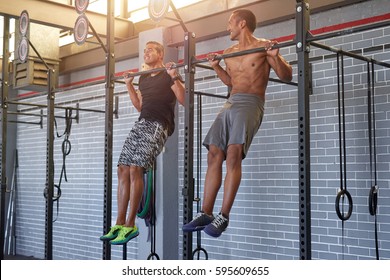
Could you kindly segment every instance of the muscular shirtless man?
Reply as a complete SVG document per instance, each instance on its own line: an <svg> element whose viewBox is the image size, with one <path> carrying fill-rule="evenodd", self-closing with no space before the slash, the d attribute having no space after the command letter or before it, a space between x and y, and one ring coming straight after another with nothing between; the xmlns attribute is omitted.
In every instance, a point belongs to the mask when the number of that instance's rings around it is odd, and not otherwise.
<svg viewBox="0 0 390 280"><path fill-rule="evenodd" d="M240 184L242 173L242 161L246 156L250 145L261 124L263 115L266 88L269 80L271 67L282 81L292 81L292 68L279 53L279 48L271 49L277 41L256 38L253 34L257 23L255 15L251 11L242 9L233 12L230 16L227 29L230 33L230 40L239 42L226 49L223 54L233 53L250 49L264 47L266 51L229 58L225 59L226 70L221 67L214 53L207 55L211 65L223 83L231 87L230 96L217 116L202 144L208 149L208 166L205 179L204 194L202 209L191 222L183 226L183 231L187 232L203 230L210 236L219 237L227 228L229 221L229 215ZM218 215L214 217L213 212L214 204L222 182L222 164L226 159L226 171L222 207Z"/></svg>

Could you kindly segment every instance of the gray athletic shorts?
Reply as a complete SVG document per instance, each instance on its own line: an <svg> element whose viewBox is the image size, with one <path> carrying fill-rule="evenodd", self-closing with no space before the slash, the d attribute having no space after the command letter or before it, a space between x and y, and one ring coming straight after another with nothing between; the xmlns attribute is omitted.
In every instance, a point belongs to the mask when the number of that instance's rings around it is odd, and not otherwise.
<svg viewBox="0 0 390 280"><path fill-rule="evenodd" d="M156 158L161 152L165 144L168 137L168 130L162 126L159 122L142 119L137 121L131 130L124 144L118 161L118 165L135 166L143 167L146 171L152 168Z"/></svg>
<svg viewBox="0 0 390 280"><path fill-rule="evenodd" d="M204 146L208 149L210 144L214 145L223 150L226 156L228 146L232 144L243 144L243 159L245 158L251 143L261 124L264 112L264 100L259 96L253 94L238 93L231 95L218 114L214 122L210 128L203 142Z"/></svg>

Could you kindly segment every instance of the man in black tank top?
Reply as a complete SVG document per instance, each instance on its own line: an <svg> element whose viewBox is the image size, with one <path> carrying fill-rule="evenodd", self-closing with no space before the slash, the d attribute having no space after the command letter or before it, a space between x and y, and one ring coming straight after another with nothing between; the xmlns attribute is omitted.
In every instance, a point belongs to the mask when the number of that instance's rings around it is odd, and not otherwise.
<svg viewBox="0 0 390 280"><path fill-rule="evenodd" d="M174 62L163 64L164 48L159 42L149 41L146 45L144 51L144 63L148 69L166 68L166 70L140 76L138 90L135 89L132 82L134 77L125 76L125 81L128 92L133 105L140 113L139 119L132 128L123 146L118 162L118 193L117 197L118 213L115 225L111 227L108 233L99 238L103 241L108 241L114 245L124 244L139 234L135 221L137 212L143 193L144 185L143 174L151 168L156 158L161 152L167 139L174 131L175 126L174 119L174 110L177 100L184 106L185 90L179 74L173 67Z"/></svg>

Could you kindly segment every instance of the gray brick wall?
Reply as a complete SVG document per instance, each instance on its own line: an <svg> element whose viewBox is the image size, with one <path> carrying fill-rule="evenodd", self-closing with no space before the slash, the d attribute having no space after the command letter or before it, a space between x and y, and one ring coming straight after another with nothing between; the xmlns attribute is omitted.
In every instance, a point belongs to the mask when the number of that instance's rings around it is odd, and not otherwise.
<svg viewBox="0 0 390 280"><path fill-rule="evenodd" d="M370 184L367 120L367 105L366 64L350 58L345 58L348 189L353 197L354 207L353 215L344 225L344 238L342 238L342 224L335 212L334 203L339 185L339 158L336 73L335 57L328 52L314 48L310 51L313 62L313 94L310 98L311 116L312 255L314 259L375 259L374 220L368 213L367 201ZM233 207L229 229L219 238L213 239L202 233L202 246L207 250L210 259L299 259L298 196L297 92L296 87L269 82L264 120L243 163L242 182ZM102 259L102 245L98 238L102 233L103 224L104 144L104 114L87 112L80 112L80 123L73 122L70 139L72 144L71 154L66 158L68 182L63 181L58 217L54 203L55 215L53 238L53 259ZM43 195L45 183L46 148L46 122L44 128L23 124L18 124L17 145L19 152L18 190L16 228L18 253L44 258L45 202ZM378 224L381 258L390 260L390 155L390 70L377 66L376 71L376 113L377 160L379 195ZM331 39L322 42L346 50L356 51L379 60L390 62L390 27ZM387 0L365 2L333 11L312 15L312 29L387 13L390 9ZM119 97L119 119L114 120L114 138L113 165L115 166L121 147L129 129L138 116L122 86L118 84L115 89ZM104 84L56 94L56 103L73 105L80 100L80 107L104 110ZM212 71L198 68L196 75L196 90L225 96L227 88L217 79ZM224 100L212 97L202 97L202 131L203 139ZM291 20L282 23L258 28L255 36L273 38L293 34L295 22ZM197 44L197 55L224 49L231 43L226 36ZM183 139L184 112L181 106L179 113L179 186L183 186ZM55 182L58 183L62 162L61 145L63 139L55 139ZM296 82L296 60L295 47L280 50L285 58L292 63ZM138 259L137 240L128 244L128 259ZM116 171L114 167L113 174L113 222L116 214ZM206 149L202 148L201 191L206 168ZM121 248L113 246L112 259L122 259ZM28 102L46 104L46 97L29 98ZM179 215L182 222L181 187L179 187ZM58 118L58 131L63 132L64 121ZM35 117L19 116L22 121L36 121ZM219 210L222 198L218 195L215 211ZM138 60L132 58L127 65L137 65ZM380 51L371 51L372 46L381 46ZM179 256L183 248L179 238ZM62 115L64 111L56 110L56 115ZM147 238L143 235L137 238Z"/></svg>
<svg viewBox="0 0 390 280"><path fill-rule="evenodd" d="M374 230L374 218L368 214L368 192L370 184L368 138L367 123L367 92L366 63L345 57L346 120L348 188L353 197L354 209L351 219L345 223L344 244L342 237L342 224L337 217L334 204L339 185L339 159L336 62L334 55L326 51L314 48L310 51L313 62L313 94L310 98L311 112L312 226L312 239L313 259L375 259ZM297 92L294 87L269 83L263 123L244 162L242 182L232 211L229 229L217 240L202 234L202 246L207 249L210 259L299 259L298 229L297 126ZM378 183L380 188L378 216L379 226L382 230L390 221L387 211L389 182L389 163L383 158L389 155L389 79L385 78L389 71L381 67L376 67L376 96ZM377 30L330 39L322 43L346 50L357 51L364 55L389 62L390 56L387 44L388 28ZM203 109L203 134L206 133L221 105L220 100L204 97L202 101ZM200 91L215 93L215 80L206 79L214 75L205 70L198 70L196 88ZM259 36L266 34L270 38L286 35L285 31L290 29L284 24L259 29ZM315 16L313 29L332 24L337 15L333 11ZM388 234L385 230L380 233L380 257L389 259ZM296 57L294 48L282 49L283 56L294 65L294 80L296 80ZM359 16L355 13L356 9L342 9L341 14L352 12L354 20L361 18L359 9L367 9L369 3L356 6ZM373 52L369 49L382 41L382 51ZM219 210L221 203L221 195L217 198L215 213ZM208 107L208 103L217 105L215 111ZM226 94L226 88L220 83L222 94ZM207 156L205 149L201 151L204 160ZM202 162L203 170L206 163Z"/></svg>

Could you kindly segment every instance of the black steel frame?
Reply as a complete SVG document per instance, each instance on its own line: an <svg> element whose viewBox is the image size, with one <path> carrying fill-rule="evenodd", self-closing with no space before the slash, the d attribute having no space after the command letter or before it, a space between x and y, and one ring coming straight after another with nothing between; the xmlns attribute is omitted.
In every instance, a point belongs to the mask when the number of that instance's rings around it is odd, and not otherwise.
<svg viewBox="0 0 390 280"><path fill-rule="evenodd" d="M1 218L0 233L1 234L0 241L1 250L0 255L2 261L4 258L4 251L5 229L5 197L7 185L6 155L7 141L7 125L8 117L7 110L8 104L7 104L9 89L9 75L8 71L3 70L2 73L3 76L1 81L2 85L2 140L1 175L1 207L0 220ZM10 55L9 50L9 40L10 36L9 27L10 20L8 16L4 16L3 37L3 50L2 69L7 69Z"/></svg>
<svg viewBox="0 0 390 280"><path fill-rule="evenodd" d="M290 83L298 86L298 128L299 172L299 248L300 260L311 260L311 203L310 192L311 188L310 175L310 106L309 102L310 88L310 70L309 57L311 42L318 40L351 33L389 25L389 22L376 24L368 27L356 28L349 31L342 31L315 37L310 35L310 9L307 0L296 0L296 36L295 41L279 45L281 47L295 45L298 58L298 83ZM184 64L177 67L184 66L186 95L185 108L184 149L184 185L182 190L183 198L183 222L187 223L192 220L194 197L193 155L194 147L194 87L195 64L203 61L195 61L195 34L185 30L184 43ZM111 223L112 201L112 174L113 116L114 84L117 79L114 75L115 71L114 38L114 1L108 1L107 8L107 47L102 46L106 53L105 139L104 180L104 201L103 220L104 232L109 230ZM52 259L52 234L54 178L53 146L54 138L54 108L55 92L53 80L53 70L48 68L47 123L47 148L46 181L48 192L46 206L45 259ZM6 147L7 125L8 87L8 72L3 70L2 89L2 130L1 213L1 259L4 259L4 224L5 212L4 200L6 188ZM193 259L192 240L192 233L183 233L183 259ZM4 17L4 54L8 54L9 17ZM103 246L103 259L111 259L111 246L104 241ZM389 68L389 64L369 59L370 62ZM330 51L336 50L317 43L311 43L317 47L321 47ZM7 69L4 63L8 63L9 57L3 57L3 69ZM351 54L352 57L362 59L362 57Z"/></svg>
<svg viewBox="0 0 390 280"><path fill-rule="evenodd" d="M115 79L114 75L115 71L115 53L114 49L115 45L114 38L114 7L115 1L107 1L107 36L106 69L105 67L106 75L106 89L105 112L106 110L105 119L105 142L104 165L104 204L103 217L104 215L103 224L103 234L107 232L111 226L112 200L112 163L113 141L113 109L114 91ZM107 242L103 242L103 259L111 259L111 245Z"/></svg>
<svg viewBox="0 0 390 280"><path fill-rule="evenodd" d="M195 55L195 33L186 32L184 38L184 61L186 98L185 101L185 116L184 139L184 184L182 192L183 198L183 225L191 221L193 217L194 187L193 158L194 160L194 79L195 69L192 60ZM191 260L193 257L192 253L193 249L193 243L192 245L193 237L192 232L183 232L183 259Z"/></svg>
<svg viewBox="0 0 390 280"><path fill-rule="evenodd" d="M310 19L309 5L306 0L297 0L296 11L296 50L298 58L298 124L299 178L299 248L300 260L311 260L311 192L310 169L310 105L309 101L310 89L310 75L309 58L310 46L307 40L309 35L310 25L309 19Z"/></svg>

